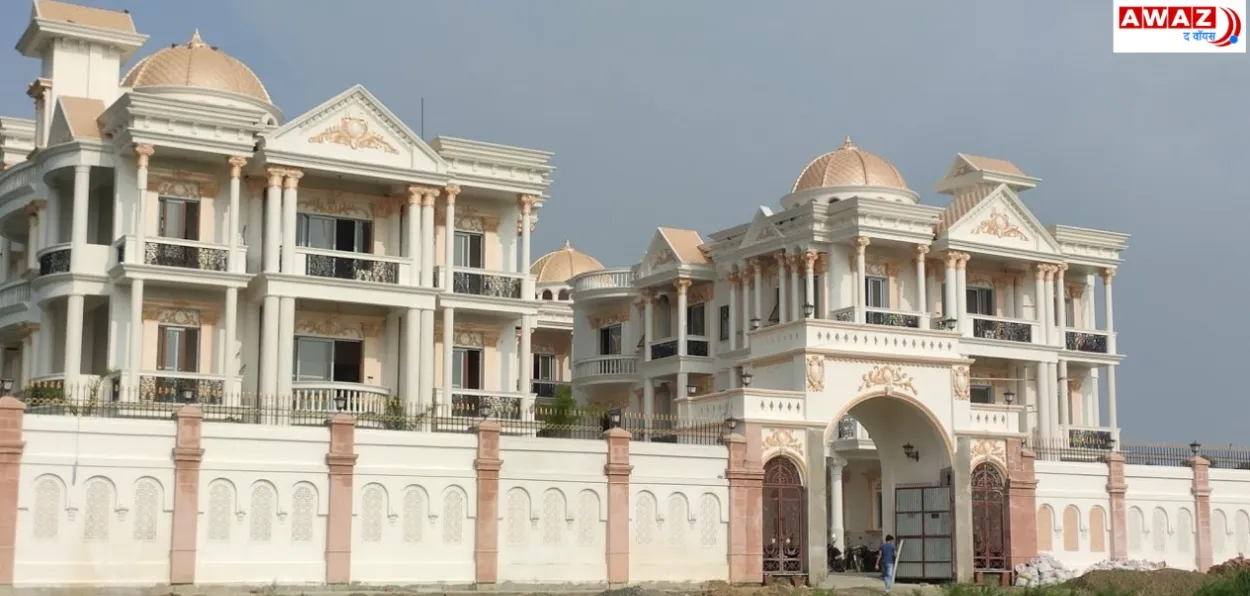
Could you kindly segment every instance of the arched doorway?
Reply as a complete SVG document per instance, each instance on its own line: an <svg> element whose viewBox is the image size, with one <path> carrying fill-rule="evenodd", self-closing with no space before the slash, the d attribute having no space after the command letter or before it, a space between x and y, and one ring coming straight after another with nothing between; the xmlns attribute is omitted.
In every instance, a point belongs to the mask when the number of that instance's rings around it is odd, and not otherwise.
<svg viewBox="0 0 1250 596"><path fill-rule="evenodd" d="M973 516L973 568L977 571L999 571L1008 569L1009 549L1007 514L1007 484L1002 472L997 466L987 462L983 462L974 468L971 477L972 508Z"/></svg>
<svg viewBox="0 0 1250 596"><path fill-rule="evenodd" d="M791 460L785 457L775 457L764 465L763 494L763 572L765 576L800 576L806 574L807 564L804 547L806 536L806 505L805 492L799 470Z"/></svg>

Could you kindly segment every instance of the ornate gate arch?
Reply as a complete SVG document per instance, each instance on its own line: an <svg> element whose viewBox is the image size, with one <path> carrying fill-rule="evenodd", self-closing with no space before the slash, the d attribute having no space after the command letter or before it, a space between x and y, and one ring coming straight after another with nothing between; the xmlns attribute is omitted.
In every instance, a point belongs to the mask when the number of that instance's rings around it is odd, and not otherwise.
<svg viewBox="0 0 1250 596"><path fill-rule="evenodd" d="M801 576L807 574L807 559L805 551L806 533L806 496L800 473L796 465L788 457L774 457L765 464L763 486L763 572L765 576Z"/></svg>
<svg viewBox="0 0 1250 596"><path fill-rule="evenodd" d="M1002 472L996 465L984 461L974 468L971 477L973 524L974 570L1008 570L1008 517L1007 485Z"/></svg>

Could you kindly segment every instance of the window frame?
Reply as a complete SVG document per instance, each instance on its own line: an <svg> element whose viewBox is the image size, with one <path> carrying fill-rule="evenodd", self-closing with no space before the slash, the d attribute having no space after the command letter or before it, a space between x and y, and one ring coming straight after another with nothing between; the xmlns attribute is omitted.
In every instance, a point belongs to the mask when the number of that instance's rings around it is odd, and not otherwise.
<svg viewBox="0 0 1250 596"><path fill-rule="evenodd" d="M169 196L158 196L158 237L198 242L200 238L200 213L201 207L200 200L196 198ZM168 210L171 204L180 204L183 210L182 215L182 229L179 233L171 234L168 227L169 223Z"/></svg>
<svg viewBox="0 0 1250 596"><path fill-rule="evenodd" d="M969 402L973 404L992 404L996 403L996 396L993 384L971 384L969 390ZM986 397L984 401L978 400L977 395L984 390Z"/></svg>
<svg viewBox="0 0 1250 596"><path fill-rule="evenodd" d="M352 383L364 383L364 341L317 336L295 335L292 375L293 381L299 382ZM300 358L301 344L311 343L326 344L328 348L327 355L328 359L325 365L326 377L314 376L305 376L301 370L302 359ZM339 363L341 344L356 344L360 355L359 361L354 363ZM354 366L359 380L355 381L339 380L339 367Z"/></svg>
<svg viewBox="0 0 1250 596"><path fill-rule="evenodd" d="M620 322L615 324L598 328L598 351L600 356L618 356L622 354L623 348L623 326ZM614 328L616 337L616 352L606 351L612 349L609 347L605 348L605 340L610 344Z"/></svg>
<svg viewBox="0 0 1250 596"><path fill-rule="evenodd" d="M460 230L454 230L452 266L457 268L484 269L484 237L483 233ZM476 248L476 256L474 252Z"/></svg>
<svg viewBox="0 0 1250 596"><path fill-rule="evenodd" d="M158 329L157 370L162 372L185 373L198 373L202 339L201 328L184 325L170 325L160 324ZM176 362L171 366L167 359L167 354L171 335L179 337L174 358L182 362Z"/></svg>
<svg viewBox="0 0 1250 596"><path fill-rule="evenodd" d="M995 289L976 286L974 287L966 287L965 300L967 307L967 313L970 315L989 316L996 316L997 309ZM981 312L987 310L990 312Z"/></svg>
<svg viewBox="0 0 1250 596"><path fill-rule="evenodd" d="M297 214L296 235L296 244L301 247L338 252L346 252L360 254L373 254L373 222L369 220L333 216L316 213L301 212ZM311 245L309 232L314 219L331 223L331 238L328 247ZM352 250L346 251L338 248L339 234L339 225L344 222L352 224L353 229Z"/></svg>
<svg viewBox="0 0 1250 596"><path fill-rule="evenodd" d="M686 310L686 336L706 337L706 305L703 301L698 303L687 305Z"/></svg>
<svg viewBox="0 0 1250 596"><path fill-rule="evenodd" d="M452 388L456 389L473 391L482 389L484 365L483 360L483 352L482 348L471 347L453 346L453 355ZM471 354L476 354L476 374L468 376L476 378L476 387L466 387L466 373L473 370Z"/></svg>
<svg viewBox="0 0 1250 596"><path fill-rule="evenodd" d="M731 312L728 305L720 305L718 309L718 341L729 341L729 332Z"/></svg>
<svg viewBox="0 0 1250 596"><path fill-rule="evenodd" d="M532 365L533 371L533 380L539 382L556 382L558 376L556 355L548 353L534 353ZM545 377L542 370L545 365L548 370Z"/></svg>
<svg viewBox="0 0 1250 596"><path fill-rule="evenodd" d="M882 276L865 276L864 299L865 308L890 310L890 278ZM873 295L874 297L873 286L878 284L877 292L880 304L874 304Z"/></svg>

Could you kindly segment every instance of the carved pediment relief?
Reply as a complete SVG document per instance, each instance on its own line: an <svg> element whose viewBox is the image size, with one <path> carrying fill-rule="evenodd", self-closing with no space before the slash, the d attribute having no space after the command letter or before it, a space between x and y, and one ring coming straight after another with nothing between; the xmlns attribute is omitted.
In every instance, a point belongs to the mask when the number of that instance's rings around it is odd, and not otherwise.
<svg viewBox="0 0 1250 596"><path fill-rule="evenodd" d="M394 145L381 135L371 129L368 121L361 117L345 115L336 122L308 138L308 143L329 143L344 146L353 150L377 150L392 154L399 153Z"/></svg>
<svg viewBox="0 0 1250 596"><path fill-rule="evenodd" d="M216 312L207 305L182 301L162 302L145 302L142 311L144 321L154 321L162 325L197 328L203 325L213 325L216 321Z"/></svg>
<svg viewBox="0 0 1250 596"><path fill-rule="evenodd" d="M460 231L481 233L486 232L497 232L500 222L500 215L473 208L472 206L456 204L454 214L455 218L454 223L456 230ZM445 221L445 207L440 206L435 209L435 226L442 226Z"/></svg>
<svg viewBox="0 0 1250 596"><path fill-rule="evenodd" d="M866 390L879 387L884 389L887 393L895 389L904 389L913 395L917 395L917 391L911 376L906 373L901 365L877 365L863 375L861 385L858 390L862 392Z"/></svg>
<svg viewBox="0 0 1250 596"><path fill-rule="evenodd" d="M628 305L623 305L619 307L604 309L590 313L588 316L588 321L592 329L597 329L614 325L619 323L623 323L629 321L629 314Z"/></svg>
<svg viewBox="0 0 1250 596"><path fill-rule="evenodd" d="M166 197L190 199L213 198L217 196L219 189L219 184L217 178L210 174L172 169L150 168L148 174L148 185L147 190L155 192L160 196Z"/></svg>
<svg viewBox="0 0 1250 596"><path fill-rule="evenodd" d="M339 339L348 339L361 340L379 337L381 333L381 321L365 320L354 317L345 317L340 315L320 313L307 313L296 317L295 330L297 335L315 336Z"/></svg>

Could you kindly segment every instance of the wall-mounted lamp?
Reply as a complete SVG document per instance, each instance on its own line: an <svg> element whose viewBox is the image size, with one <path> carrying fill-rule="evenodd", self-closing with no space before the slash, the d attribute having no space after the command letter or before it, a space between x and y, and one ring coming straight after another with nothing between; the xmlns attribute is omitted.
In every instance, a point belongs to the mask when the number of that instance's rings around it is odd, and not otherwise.
<svg viewBox="0 0 1250 596"><path fill-rule="evenodd" d="M690 384L686 386L687 394L689 396L693 396L697 393L698 389L697 385Z"/></svg>
<svg viewBox="0 0 1250 596"><path fill-rule="evenodd" d="M804 310L805 318L811 318L814 316L815 308L816 307L812 304L809 303L804 305Z"/></svg>
<svg viewBox="0 0 1250 596"><path fill-rule="evenodd" d="M948 319L943 319L940 323L945 330L951 331L955 330L957 324L957 320L953 318L946 318Z"/></svg>
<svg viewBox="0 0 1250 596"><path fill-rule="evenodd" d="M906 457L915 461L919 461L920 455L918 451L912 444L908 443L903 446L903 450Z"/></svg>
<svg viewBox="0 0 1250 596"><path fill-rule="evenodd" d="M1011 405L1014 403L1016 395L1013 391L1006 391L1003 395L1007 405Z"/></svg>
<svg viewBox="0 0 1250 596"><path fill-rule="evenodd" d="M341 391L336 391L334 398L334 400L337 411L342 412L347 408L348 397L345 392Z"/></svg>
<svg viewBox="0 0 1250 596"><path fill-rule="evenodd" d="M741 375L741 380L743 387L750 387L753 377L751 373L744 371Z"/></svg>
<svg viewBox="0 0 1250 596"><path fill-rule="evenodd" d="M731 417L724 420L724 425L726 434L732 434L735 429L737 425L737 419Z"/></svg>
<svg viewBox="0 0 1250 596"><path fill-rule="evenodd" d="M751 330L756 330L760 328L761 324L761 320L758 318L752 318L750 321L750 326Z"/></svg>

